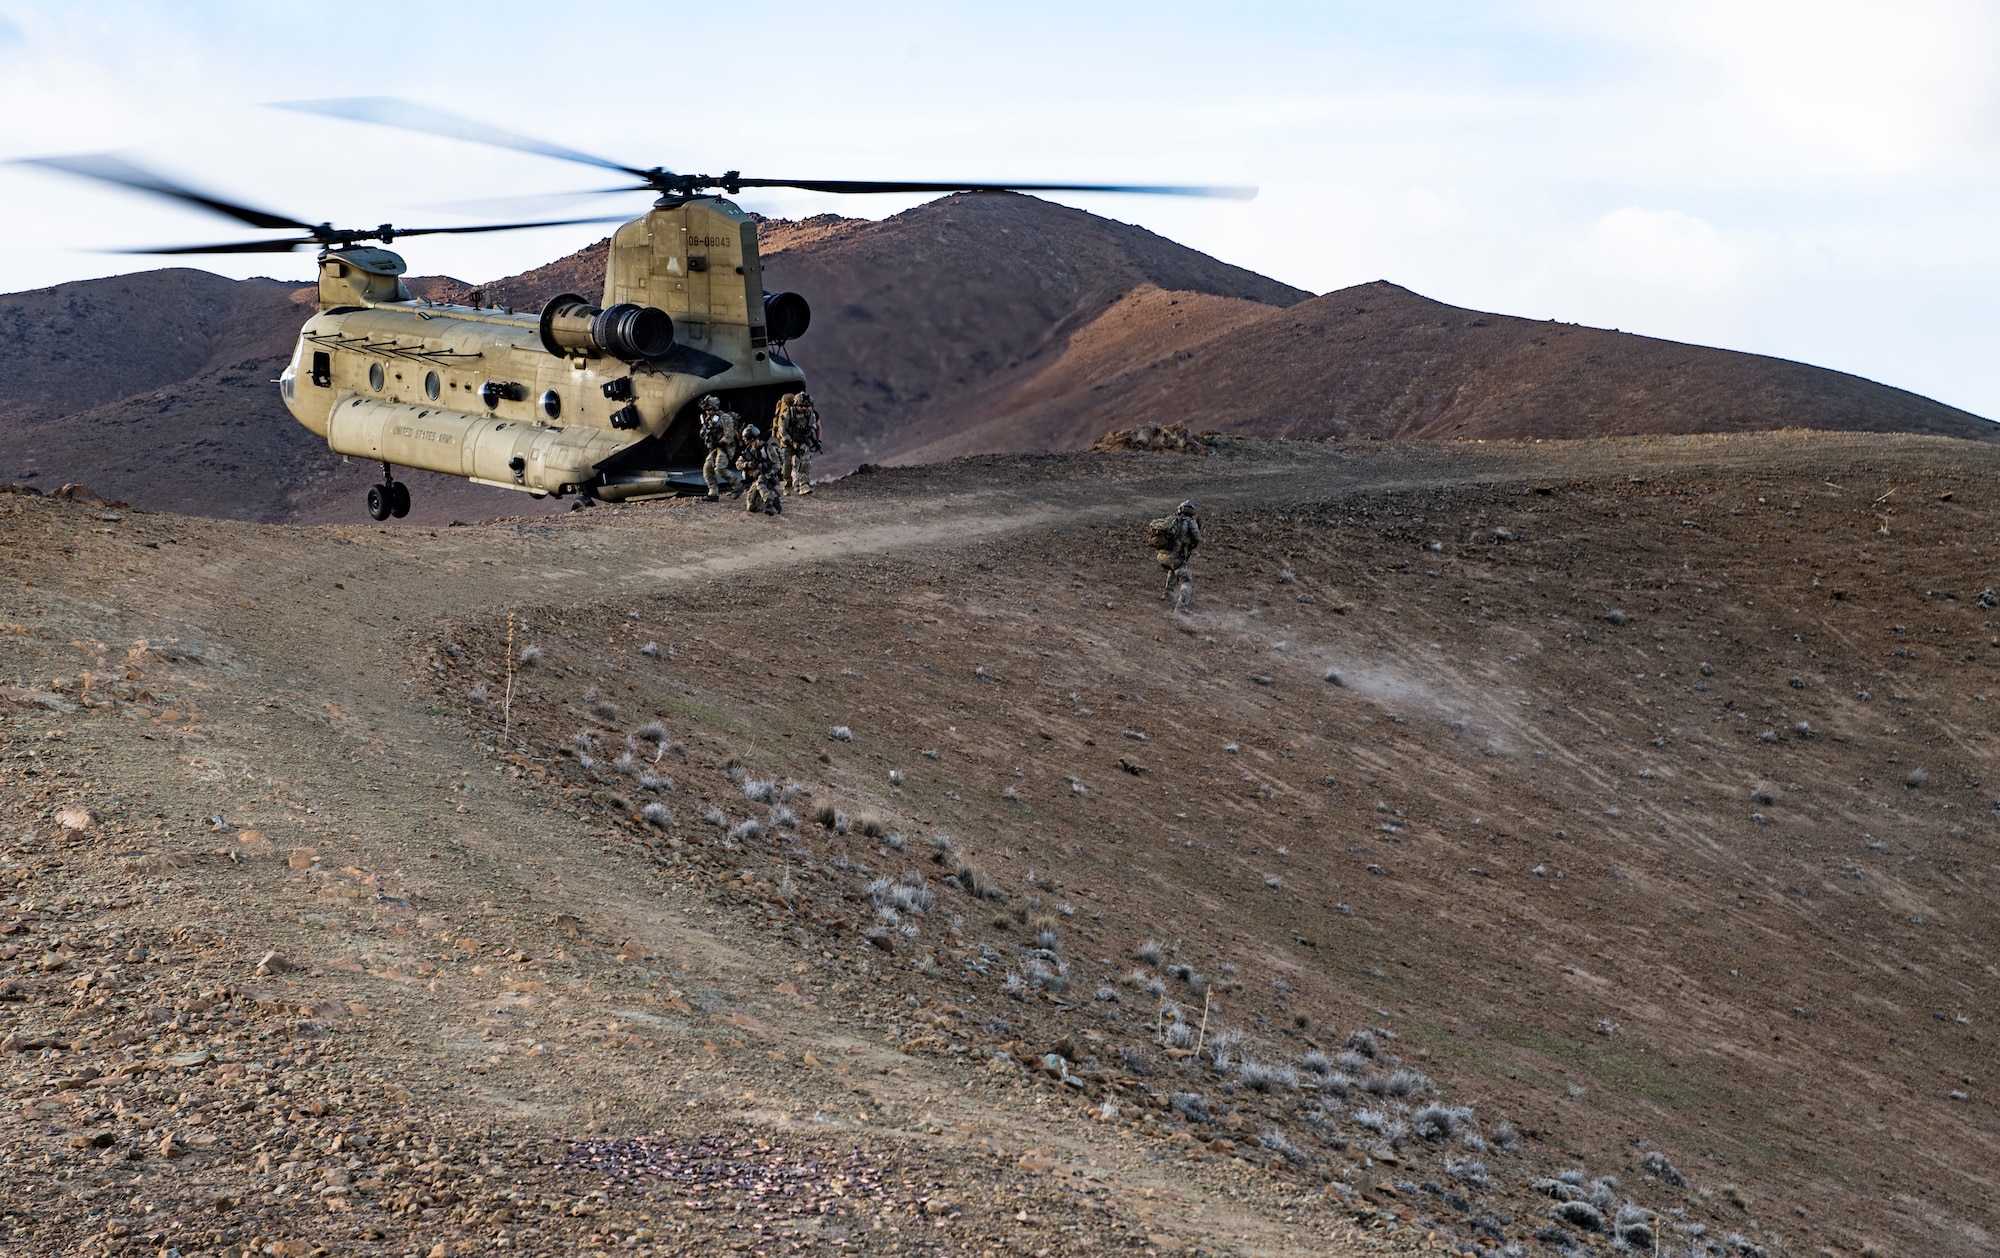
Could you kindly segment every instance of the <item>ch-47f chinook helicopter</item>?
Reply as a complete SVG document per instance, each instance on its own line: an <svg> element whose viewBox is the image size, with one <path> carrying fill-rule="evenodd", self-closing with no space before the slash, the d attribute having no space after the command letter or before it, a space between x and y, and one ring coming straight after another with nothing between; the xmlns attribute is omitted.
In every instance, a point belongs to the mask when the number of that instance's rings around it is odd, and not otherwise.
<svg viewBox="0 0 2000 1258"><path fill-rule="evenodd" d="M135 251L158 254L318 251L318 311L302 328L293 358L277 382L288 410L339 454L381 462L384 479L367 492L368 513L377 521L407 515L411 499L395 468L417 468L529 493L617 501L702 492L698 403L712 393L749 423L768 424L781 396L804 388L806 378L785 347L808 329L811 308L801 295L764 291L755 219L725 197L747 188L789 188L836 193L1055 191L1246 197L1253 189L1171 186L907 182L781 179L678 174L661 168L640 169L395 99L365 98L287 104L284 108L436 134L614 170L635 182L606 192L656 193L651 210L614 231L602 295L563 294L534 314L414 299L402 279L406 261L385 247L400 236L469 233L620 220L582 218L444 228L336 229L225 201L110 158L47 158L32 163L192 204L257 228L299 231L299 236Z"/></svg>

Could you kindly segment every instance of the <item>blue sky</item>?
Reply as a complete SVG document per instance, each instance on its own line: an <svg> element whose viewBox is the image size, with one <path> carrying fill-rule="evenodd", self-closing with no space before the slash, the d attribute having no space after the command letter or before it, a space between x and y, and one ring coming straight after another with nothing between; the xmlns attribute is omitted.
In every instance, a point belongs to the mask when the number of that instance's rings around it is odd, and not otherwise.
<svg viewBox="0 0 2000 1258"><path fill-rule="evenodd" d="M1450 303L1769 353L1850 371L2000 418L2000 169L2000 20L1993 5L1960 0L1430 4L622 4L127 4L59 5L0 0L0 157L115 150L216 190L313 221L414 223L465 220L457 202L594 186L592 171L542 159L273 111L264 101L394 92L640 165L798 177L1242 182L1263 189L1251 203L1096 197L1063 198L1316 292L1384 277ZM18 168L0 170L0 291L151 265L89 248L231 239L232 224ZM415 270L489 279L545 261L602 234L579 228L401 245ZM741 199L765 213L887 215L911 200L783 194ZM309 275L302 256L196 260L226 274ZM638 213L642 197L581 205L580 209Z"/></svg>

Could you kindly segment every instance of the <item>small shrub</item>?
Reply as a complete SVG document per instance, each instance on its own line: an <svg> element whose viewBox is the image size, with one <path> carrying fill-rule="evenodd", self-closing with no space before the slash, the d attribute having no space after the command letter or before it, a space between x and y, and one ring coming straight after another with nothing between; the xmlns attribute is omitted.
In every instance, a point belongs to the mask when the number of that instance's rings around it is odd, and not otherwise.
<svg viewBox="0 0 2000 1258"><path fill-rule="evenodd" d="M1282 891L1284 885L1282 878L1276 875L1269 875L1264 878L1264 885L1269 889L1275 891Z"/></svg>
<svg viewBox="0 0 2000 1258"><path fill-rule="evenodd" d="M672 824L672 816L670 810L663 804L654 802L646 805L641 814L644 821L659 828L664 828Z"/></svg>
<svg viewBox="0 0 2000 1258"><path fill-rule="evenodd" d="M1321 1050L1311 1050L1301 1058L1300 1065L1304 1070L1319 1079L1323 1080L1334 1073L1333 1062Z"/></svg>
<svg viewBox="0 0 2000 1258"><path fill-rule="evenodd" d="M659 745L665 742L667 738L667 730L662 722L656 720L643 723L635 732L636 738Z"/></svg>
<svg viewBox="0 0 2000 1258"><path fill-rule="evenodd" d="M855 819L854 828L865 837L871 839L881 838L885 832L885 828L879 819L871 815Z"/></svg>
<svg viewBox="0 0 2000 1258"><path fill-rule="evenodd" d="M1486 1166L1483 1161L1476 1159L1454 1160L1448 1158L1445 1162L1445 1172L1451 1177L1476 1188L1486 1188L1491 1182Z"/></svg>
<svg viewBox="0 0 2000 1258"><path fill-rule="evenodd" d="M1581 1200L1585 1194L1582 1189L1559 1178L1541 1178L1534 1181L1531 1187L1533 1191L1560 1201L1572 1201Z"/></svg>
<svg viewBox="0 0 2000 1258"><path fill-rule="evenodd" d="M639 648L640 653L650 658L657 658L663 653L657 642L649 641Z"/></svg>
<svg viewBox="0 0 2000 1258"><path fill-rule="evenodd" d="M611 762L613 768L625 775L634 776L638 773L640 766L629 751L622 753Z"/></svg>
<svg viewBox="0 0 2000 1258"><path fill-rule="evenodd" d="M1242 1085L1255 1092L1269 1092L1275 1089L1295 1089L1298 1085L1297 1073L1287 1065L1268 1065L1245 1057L1237 1071L1237 1078Z"/></svg>
<svg viewBox="0 0 2000 1258"><path fill-rule="evenodd" d="M1505 1152L1515 1152L1519 1146L1519 1132L1511 1122L1502 1121L1494 1127L1491 1139L1492 1147Z"/></svg>
<svg viewBox="0 0 2000 1258"><path fill-rule="evenodd" d="M1391 1120L1387 1114L1374 1109L1365 1108L1355 1111L1354 1118L1356 1123L1366 1129L1379 1134L1385 1133Z"/></svg>
<svg viewBox="0 0 2000 1258"><path fill-rule="evenodd" d="M1171 1094L1169 1100L1170 1108L1191 1122L1205 1123L1210 1121L1210 1115L1206 1103L1202 1097L1192 1092L1178 1092Z"/></svg>
<svg viewBox="0 0 2000 1258"><path fill-rule="evenodd" d="M1119 1062L1132 1075L1142 1077L1153 1075L1151 1062L1143 1050L1136 1046L1123 1046L1118 1051Z"/></svg>
<svg viewBox="0 0 2000 1258"><path fill-rule="evenodd" d="M1394 1097L1406 1097L1425 1094L1432 1090L1434 1084L1424 1074L1413 1070L1399 1069L1388 1076L1385 1089L1387 1094Z"/></svg>
<svg viewBox="0 0 2000 1258"><path fill-rule="evenodd" d="M638 781L640 786L644 789L652 791L674 791L674 785L671 779L650 774L640 774Z"/></svg>
<svg viewBox="0 0 2000 1258"><path fill-rule="evenodd" d="M472 687L467 696L470 702L474 704L483 704L487 702L489 697L488 688L483 684Z"/></svg>
<svg viewBox="0 0 2000 1258"><path fill-rule="evenodd" d="M1684 1177L1664 1154L1658 1151L1651 1151L1641 1161L1641 1170L1646 1174L1674 1187L1686 1187L1686 1181Z"/></svg>
<svg viewBox="0 0 2000 1258"><path fill-rule="evenodd" d="M1551 1208L1551 1217L1587 1233L1603 1233L1606 1229L1606 1221L1598 1208L1584 1201L1563 1201Z"/></svg>
<svg viewBox="0 0 2000 1258"><path fill-rule="evenodd" d="M518 656L518 664L523 667L532 667L542 660L544 654L542 649L537 645L530 644L523 647Z"/></svg>
<svg viewBox="0 0 2000 1258"><path fill-rule="evenodd" d="M853 735L850 727L843 725L832 727L829 732L831 739L845 743L853 743Z"/></svg>
<svg viewBox="0 0 2000 1258"><path fill-rule="evenodd" d="M761 804L768 804L772 802L775 785L774 781L749 779L743 782L741 788L745 796L752 801Z"/></svg>
<svg viewBox="0 0 2000 1258"><path fill-rule="evenodd" d="M1346 1042L1348 1050L1370 1060L1380 1057L1380 1047L1374 1034L1366 1029L1351 1033Z"/></svg>
<svg viewBox="0 0 2000 1258"><path fill-rule="evenodd" d="M796 829L799 823L799 818L793 811L782 804L775 804L772 809L770 823L775 828Z"/></svg>
<svg viewBox="0 0 2000 1258"><path fill-rule="evenodd" d="M1430 1104L1422 1107L1413 1114L1410 1121L1413 1132L1425 1141L1440 1142L1451 1137L1457 1125L1456 1116L1452 1110L1440 1104Z"/></svg>
<svg viewBox="0 0 2000 1258"><path fill-rule="evenodd" d="M1004 994L1013 999L1026 1002L1031 996L1026 982L1019 973L1010 971L1003 981L1001 990Z"/></svg>
<svg viewBox="0 0 2000 1258"><path fill-rule="evenodd" d="M1138 947L1133 954L1135 959L1143 963L1157 967L1162 963L1162 952L1160 944L1154 939L1149 938Z"/></svg>
<svg viewBox="0 0 2000 1258"><path fill-rule="evenodd" d="M607 700L601 700L592 705L593 714L600 720L608 724L617 722L621 713L620 704Z"/></svg>
<svg viewBox="0 0 2000 1258"><path fill-rule="evenodd" d="M740 842L758 838L763 832L763 825L757 818L750 818L738 824L729 830L728 834L730 839Z"/></svg>
<svg viewBox="0 0 2000 1258"><path fill-rule="evenodd" d="M1026 981L1035 988L1059 994L1068 988L1067 966L1059 962L1051 966L1038 957L1031 957L1022 965L1022 972Z"/></svg>
<svg viewBox="0 0 2000 1258"><path fill-rule="evenodd" d="M935 832L928 838L927 843L936 853L948 853L952 848L952 840L949 835L942 832Z"/></svg>
<svg viewBox="0 0 2000 1258"><path fill-rule="evenodd" d="M1060 950L1061 940L1053 926L1044 925L1037 930L1034 938L1037 946L1052 951Z"/></svg>
<svg viewBox="0 0 2000 1258"><path fill-rule="evenodd" d="M1266 1130L1259 1135L1258 1140L1261 1147L1281 1154L1288 1161L1296 1165L1303 1165L1311 1161L1310 1155L1290 1143L1283 1133L1274 1128Z"/></svg>
<svg viewBox="0 0 2000 1258"><path fill-rule="evenodd" d="M727 816L717 807L711 805L703 812L703 819L704 823L717 828L726 828L728 824Z"/></svg>
<svg viewBox="0 0 2000 1258"><path fill-rule="evenodd" d="M1114 1004L1120 1003L1121 997L1116 988L1108 985L1103 985L1098 987L1094 995L1095 1001Z"/></svg>
<svg viewBox="0 0 2000 1258"><path fill-rule="evenodd" d="M1650 1251L1654 1248L1656 1236L1652 1218L1648 1212L1634 1203L1627 1200L1618 1210L1613 1221L1613 1232L1616 1239L1636 1249Z"/></svg>
<svg viewBox="0 0 2000 1258"><path fill-rule="evenodd" d="M892 832L882 836L882 842L889 850L901 853L907 850L907 841L905 836L897 832Z"/></svg>
<svg viewBox="0 0 2000 1258"><path fill-rule="evenodd" d="M1165 1034L1166 1043L1171 1048L1183 1050L1194 1048L1197 1036L1195 1028L1182 1021L1177 1020L1167 1026Z"/></svg>

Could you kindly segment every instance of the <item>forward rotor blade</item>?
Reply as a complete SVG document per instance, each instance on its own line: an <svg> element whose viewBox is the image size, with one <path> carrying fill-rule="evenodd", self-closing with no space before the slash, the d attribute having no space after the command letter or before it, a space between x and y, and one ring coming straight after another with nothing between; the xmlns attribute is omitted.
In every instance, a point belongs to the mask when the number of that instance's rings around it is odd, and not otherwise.
<svg viewBox="0 0 2000 1258"><path fill-rule="evenodd" d="M622 172L643 179L649 173L600 157L394 97L363 97L273 103L275 107L479 143Z"/></svg>
<svg viewBox="0 0 2000 1258"><path fill-rule="evenodd" d="M1090 192L1214 198L1247 200L1257 196L1258 188L1237 186L1129 185L1081 185L1038 183L908 182L839 180L796 180L742 178L727 181L733 187L785 187L831 193L858 194L914 192Z"/></svg>
<svg viewBox="0 0 2000 1258"><path fill-rule="evenodd" d="M452 227L405 229L394 229L393 234L396 238L436 234L470 234L583 224L622 223L632 220L632 215L611 215L568 219Z"/></svg>
<svg viewBox="0 0 2000 1258"><path fill-rule="evenodd" d="M192 255L215 254L282 253L292 252L305 247L316 246L321 243L314 238L235 242L210 245L112 250L117 253L139 255Z"/></svg>
<svg viewBox="0 0 2000 1258"><path fill-rule="evenodd" d="M313 230L311 225L289 217L227 201L185 186L108 154L18 159L13 164L38 166L190 204L258 228Z"/></svg>

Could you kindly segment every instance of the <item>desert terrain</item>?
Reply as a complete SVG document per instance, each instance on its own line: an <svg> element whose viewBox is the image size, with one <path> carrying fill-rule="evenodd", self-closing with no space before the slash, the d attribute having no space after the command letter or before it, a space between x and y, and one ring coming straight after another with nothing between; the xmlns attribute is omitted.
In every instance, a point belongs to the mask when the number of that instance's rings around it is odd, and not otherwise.
<svg viewBox="0 0 2000 1258"><path fill-rule="evenodd" d="M1017 194L969 194L944 198L879 222L828 216L759 226L768 286L803 293L815 309L811 330L788 348L807 373L827 430L817 471L836 476L864 464L909 464L982 453L1085 449L1109 430L1166 424L1259 437L1453 440L1768 431L1788 428L1917 433L1991 441L1992 422L1921 396L1825 368L1599 329L1458 308L1381 281L1316 295L1194 251L1134 226ZM343 461L287 415L273 386L315 301L311 287L174 268L0 297L0 479L52 489L74 481L147 509L262 522L355 523L377 468ZM428 274L408 280L417 296L462 300L477 287L487 302L533 311L559 292L600 293L607 247L601 243L519 275L479 282ZM566 506L415 472L410 528L561 511ZM421 240L405 250L414 269L425 266Z"/></svg>
<svg viewBox="0 0 2000 1258"><path fill-rule="evenodd" d="M0 1074L15 1118L0 1131L0 1246L21 1254L952 1253L1976 1255L1996 1248L1992 741L2000 687L1992 443L1904 435L1793 432L1558 441L1219 440L1212 454L1006 454L848 476L766 520L724 504L654 503L460 526L265 525L18 494L0 496ZM1193 614L1168 612L1142 523L1191 495L1205 518Z"/></svg>

